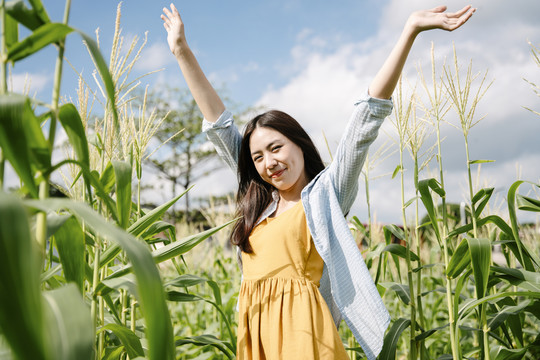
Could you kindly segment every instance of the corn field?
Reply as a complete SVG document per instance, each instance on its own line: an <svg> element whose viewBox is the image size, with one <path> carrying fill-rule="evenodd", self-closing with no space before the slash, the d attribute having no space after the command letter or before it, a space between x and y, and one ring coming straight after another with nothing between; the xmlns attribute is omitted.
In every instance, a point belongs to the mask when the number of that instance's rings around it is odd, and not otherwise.
<svg viewBox="0 0 540 360"><path fill-rule="evenodd" d="M131 73L147 41L135 37L123 53L119 6L112 49L106 62L98 40L68 25L71 0L67 0L63 22L52 22L40 0L30 0L30 8L21 0L1 2L0 171L0 359L234 359L236 351L236 303L240 280L235 251L228 244L227 226L234 222L232 199L228 210L214 205L202 210L211 228L201 232L195 224L171 224L163 220L167 212L186 192L151 210L141 206L143 162L154 154L149 141L164 119L158 118L146 102L146 91L137 91L139 81ZM540 359L540 224L528 226L519 223L523 212L540 212L540 184L519 179L506 192L507 213L495 213L490 206L494 189L476 187L472 174L476 167L490 161L469 159L469 134L482 118L475 110L491 84L487 73L474 73L472 62L463 70L455 48L452 62L436 65L433 53L429 77L418 68L419 84L408 92L401 83L394 96L394 114L390 117L396 129L400 162L392 176L401 187L402 225L379 225L368 216L367 225L354 215L349 220L368 266L392 318L379 359ZM451 115L459 119L455 126L462 132L468 179L468 200L461 216L446 200L443 160L440 127ZM8 69L29 56L40 57L40 50L50 45L58 49L51 104L8 89ZM64 62L65 37L80 36L97 70L91 80L80 75L76 102L62 101L60 91ZM363 352L344 324L339 331L351 359L363 359ZM368 209L370 173L387 150L371 152L363 173ZM16 172L21 187L8 193L4 185L6 163ZM63 198L49 198L52 175L64 178ZM67 136L63 159L55 163L53 153L58 150L57 132L61 127ZM405 199L405 177L413 175L416 193L412 199ZM540 68L539 49L531 44L532 59ZM405 172L405 157L410 155L415 167ZM27 37L19 38L19 26L31 31ZM435 144L425 145L430 133L436 136ZM502 255L495 263L492 255L497 247ZM437 171L427 172L427 165L434 162ZM530 83L537 95L540 88Z"/></svg>

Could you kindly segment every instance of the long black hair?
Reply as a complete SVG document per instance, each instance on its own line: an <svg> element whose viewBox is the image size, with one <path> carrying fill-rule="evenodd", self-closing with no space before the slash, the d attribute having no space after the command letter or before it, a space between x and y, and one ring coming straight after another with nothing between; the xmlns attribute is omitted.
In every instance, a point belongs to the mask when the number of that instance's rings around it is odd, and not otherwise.
<svg viewBox="0 0 540 360"><path fill-rule="evenodd" d="M239 185L237 195L237 214L240 218L235 224L231 236L231 243L239 246L243 252L252 254L253 250L249 242L249 237L259 217L272 201L272 193L275 189L274 187L262 179L256 169L251 156L250 145L250 137L255 129L261 127L267 127L279 132L301 148L304 156L304 172L309 182L324 169L324 164L318 151L307 133L296 120L286 113L276 110L271 110L255 117L246 125L238 160L238 173Z"/></svg>

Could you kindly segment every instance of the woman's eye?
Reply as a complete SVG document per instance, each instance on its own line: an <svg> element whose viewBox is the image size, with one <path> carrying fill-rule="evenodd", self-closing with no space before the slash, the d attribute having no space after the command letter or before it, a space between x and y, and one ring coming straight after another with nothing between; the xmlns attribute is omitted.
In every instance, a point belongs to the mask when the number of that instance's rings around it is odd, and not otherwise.
<svg viewBox="0 0 540 360"><path fill-rule="evenodd" d="M254 160L252 161L256 162L261 159L262 159L262 156L258 156L252 159Z"/></svg>
<svg viewBox="0 0 540 360"><path fill-rule="evenodd" d="M280 149L281 147L281 145L277 146L276 146L272 148L272 152L273 150L274 152Z"/></svg>

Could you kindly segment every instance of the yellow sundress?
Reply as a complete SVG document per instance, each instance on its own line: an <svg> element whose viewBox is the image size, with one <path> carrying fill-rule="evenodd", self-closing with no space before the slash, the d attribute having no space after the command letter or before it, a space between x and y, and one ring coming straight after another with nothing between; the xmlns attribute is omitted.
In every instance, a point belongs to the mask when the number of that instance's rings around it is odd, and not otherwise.
<svg viewBox="0 0 540 360"><path fill-rule="evenodd" d="M349 359L326 303L318 289L323 269L323 261L315 247L306 222L303 205L299 202L275 218L267 218L254 228L250 237L250 243L255 253L250 254L243 253L243 280L239 294L239 316L237 358L241 360L271 360L284 359L288 360L313 359Z"/></svg>

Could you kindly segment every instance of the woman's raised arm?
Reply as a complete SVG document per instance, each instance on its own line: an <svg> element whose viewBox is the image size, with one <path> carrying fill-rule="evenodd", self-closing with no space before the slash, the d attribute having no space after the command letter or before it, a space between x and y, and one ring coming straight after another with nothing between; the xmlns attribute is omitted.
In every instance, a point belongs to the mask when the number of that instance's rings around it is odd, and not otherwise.
<svg viewBox="0 0 540 360"><path fill-rule="evenodd" d="M187 43L184 30L184 25L178 11L172 3L170 8L164 8L161 17L164 22L164 26L167 32L167 40L171 51L175 56L192 95L206 120L214 123L225 110L225 106L203 72Z"/></svg>
<svg viewBox="0 0 540 360"><path fill-rule="evenodd" d="M433 29L440 29L452 31L458 28L466 22L476 10L469 5L455 13L445 13L446 6L439 6L430 10L417 11L411 14L397 43L370 85L369 88L369 94L373 97L384 99L390 98L395 88L407 57L414 41L417 35L423 31Z"/></svg>

